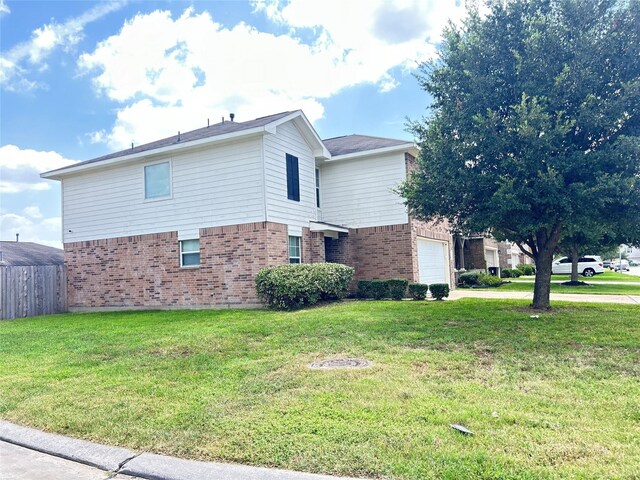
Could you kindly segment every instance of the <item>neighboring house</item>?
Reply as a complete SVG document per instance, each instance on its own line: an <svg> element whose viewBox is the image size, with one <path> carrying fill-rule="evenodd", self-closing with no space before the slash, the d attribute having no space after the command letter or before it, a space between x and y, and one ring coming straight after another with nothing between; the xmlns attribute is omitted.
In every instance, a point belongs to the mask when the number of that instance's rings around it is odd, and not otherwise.
<svg viewBox="0 0 640 480"><path fill-rule="evenodd" d="M69 306L73 309L112 307L197 307L257 304L254 279L260 268L290 262L339 262L355 267L355 279L406 278L411 281L452 283L452 239L445 225L434 226L411 219L395 188L404 180L417 155L417 145L407 141L355 135L321 140L301 111L285 112L245 122L224 122L42 174L43 178L62 181L63 238L68 277Z"/></svg>
<svg viewBox="0 0 640 480"><path fill-rule="evenodd" d="M30 242L0 241L0 319L9 319L62 312L66 311L66 282L63 250Z"/></svg>
<svg viewBox="0 0 640 480"><path fill-rule="evenodd" d="M9 266L39 266L64 265L64 253L61 249L30 242L4 241L0 241L0 265Z"/></svg>
<svg viewBox="0 0 640 480"><path fill-rule="evenodd" d="M456 271L466 271L479 270L484 271L490 268L497 267L501 269L510 268L514 268L518 265L523 264L532 264L532 259L523 253L516 244L504 241L500 242L491 237L481 236L474 236L466 237L456 236L454 240L455 264Z"/></svg>
<svg viewBox="0 0 640 480"><path fill-rule="evenodd" d="M624 245L621 245L621 249L623 249L623 253L625 253L628 260L636 263L640 263L640 247L636 247Z"/></svg>

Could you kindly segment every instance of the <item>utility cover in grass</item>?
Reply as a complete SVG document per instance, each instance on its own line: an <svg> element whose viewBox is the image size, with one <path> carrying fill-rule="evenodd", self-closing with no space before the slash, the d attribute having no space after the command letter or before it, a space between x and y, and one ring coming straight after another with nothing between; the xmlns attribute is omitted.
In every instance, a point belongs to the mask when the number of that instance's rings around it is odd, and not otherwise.
<svg viewBox="0 0 640 480"><path fill-rule="evenodd" d="M350 368L364 368L370 366L370 364L367 360L354 358L350 358L346 359L330 359L313 362L309 367L313 369L327 369Z"/></svg>

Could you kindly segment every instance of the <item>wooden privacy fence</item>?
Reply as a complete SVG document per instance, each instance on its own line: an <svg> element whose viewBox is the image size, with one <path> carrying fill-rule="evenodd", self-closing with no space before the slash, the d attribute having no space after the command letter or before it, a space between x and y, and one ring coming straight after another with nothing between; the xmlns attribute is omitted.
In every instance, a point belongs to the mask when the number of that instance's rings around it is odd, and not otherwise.
<svg viewBox="0 0 640 480"><path fill-rule="evenodd" d="M22 266L5 266L0 266L0 319L9 319L65 312L67 311L66 281L66 270L64 265Z"/></svg>

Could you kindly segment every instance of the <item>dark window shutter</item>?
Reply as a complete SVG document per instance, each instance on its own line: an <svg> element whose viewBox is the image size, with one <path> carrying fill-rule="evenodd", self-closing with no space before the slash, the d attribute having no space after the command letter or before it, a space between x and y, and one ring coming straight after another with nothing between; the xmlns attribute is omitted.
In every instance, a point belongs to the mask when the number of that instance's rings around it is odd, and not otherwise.
<svg viewBox="0 0 640 480"><path fill-rule="evenodd" d="M287 193L288 199L296 201L300 201L299 182L299 175L298 158L290 154L286 154L287 182Z"/></svg>

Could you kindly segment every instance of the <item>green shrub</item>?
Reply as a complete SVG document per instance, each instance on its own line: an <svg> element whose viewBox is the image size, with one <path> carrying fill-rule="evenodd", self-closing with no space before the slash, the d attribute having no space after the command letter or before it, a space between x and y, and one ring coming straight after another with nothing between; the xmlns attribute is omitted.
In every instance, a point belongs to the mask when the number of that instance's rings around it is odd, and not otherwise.
<svg viewBox="0 0 640 480"><path fill-rule="evenodd" d="M518 269L511 269L511 277L513 278L517 278L521 276L522 276L522 272Z"/></svg>
<svg viewBox="0 0 640 480"><path fill-rule="evenodd" d="M517 268L524 273L522 274L525 275L534 275L535 271L533 267L531 265L527 264L519 264Z"/></svg>
<svg viewBox="0 0 640 480"><path fill-rule="evenodd" d="M463 286L470 286L477 285L480 274L479 272L466 272L468 273L464 273L459 276L459 284Z"/></svg>
<svg viewBox="0 0 640 480"><path fill-rule="evenodd" d="M507 268L503 269L501 269L500 273L501 278L512 278L512 270Z"/></svg>
<svg viewBox="0 0 640 480"><path fill-rule="evenodd" d="M502 281L499 277L492 275L484 274L486 275L482 275L479 279L479 285L486 286L494 287L499 286L502 282Z"/></svg>
<svg viewBox="0 0 640 480"><path fill-rule="evenodd" d="M404 299L408 284L408 280L404 279L391 279L387 281L389 296L394 300L399 300Z"/></svg>
<svg viewBox="0 0 640 480"><path fill-rule="evenodd" d="M286 264L262 269L256 276L256 289L258 296L264 303L273 308L290 310L314 304L323 299L339 299L345 297L353 277L354 269L345 265L330 263L319 263L317 264Z"/></svg>
<svg viewBox="0 0 640 480"><path fill-rule="evenodd" d="M437 300L441 300L444 298L449 296L449 285L444 283L438 283L429 285L429 289L433 297Z"/></svg>
<svg viewBox="0 0 640 480"><path fill-rule="evenodd" d="M356 295L359 298L364 299L373 298L373 294L372 290L371 281L367 280L359 280L357 284L357 288Z"/></svg>
<svg viewBox="0 0 640 480"><path fill-rule="evenodd" d="M410 297L414 300L425 300L428 290L429 286L427 284L411 283L408 286L408 293Z"/></svg>
<svg viewBox="0 0 640 480"><path fill-rule="evenodd" d="M389 286L387 280L371 280L371 287L372 297L377 300L381 300L381 299L389 297Z"/></svg>

